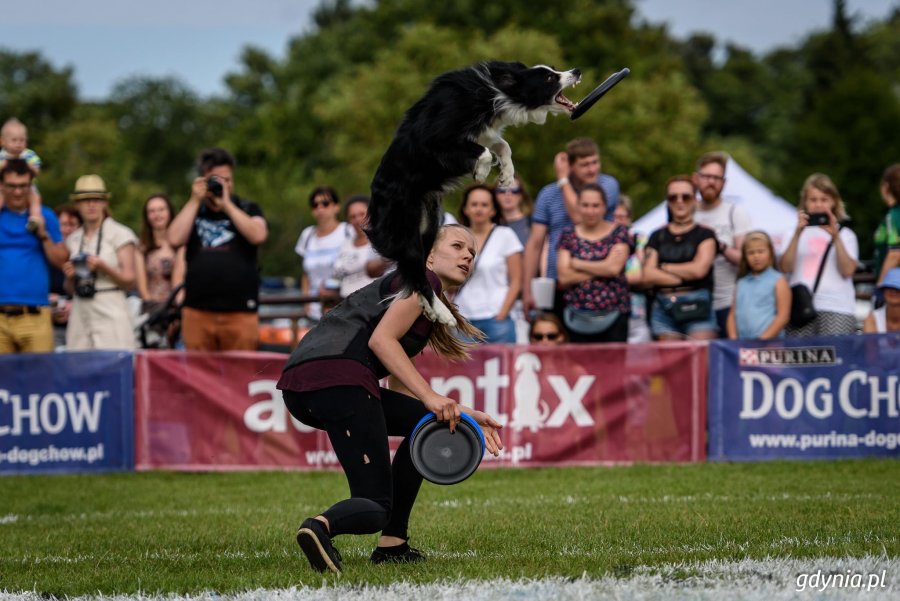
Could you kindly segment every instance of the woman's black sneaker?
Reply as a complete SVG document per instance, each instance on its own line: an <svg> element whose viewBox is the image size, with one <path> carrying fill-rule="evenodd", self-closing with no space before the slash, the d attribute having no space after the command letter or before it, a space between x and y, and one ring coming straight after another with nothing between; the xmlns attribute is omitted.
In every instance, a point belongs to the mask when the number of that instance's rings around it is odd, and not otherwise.
<svg viewBox="0 0 900 601"><path fill-rule="evenodd" d="M297 541L313 569L319 572L331 571L339 574L342 569L342 557L334 547L323 523L313 518L307 518L301 525L297 533Z"/></svg>
<svg viewBox="0 0 900 601"><path fill-rule="evenodd" d="M426 559L423 553L416 549L409 547L408 542L401 545L390 547L376 547L371 556L370 561L375 564L388 563L409 563L423 561Z"/></svg>

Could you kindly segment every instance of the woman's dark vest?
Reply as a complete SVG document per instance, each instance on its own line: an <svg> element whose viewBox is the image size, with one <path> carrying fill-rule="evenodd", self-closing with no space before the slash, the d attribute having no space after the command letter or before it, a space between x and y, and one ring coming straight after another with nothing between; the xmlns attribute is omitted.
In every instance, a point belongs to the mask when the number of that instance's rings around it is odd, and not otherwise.
<svg viewBox="0 0 900 601"><path fill-rule="evenodd" d="M400 275L392 271L356 291L323 316L319 323L306 334L285 365L284 370L309 361L324 359L350 359L358 361L373 371L379 380L390 374L367 345L371 336L393 299L392 281ZM431 331L430 326L427 335L421 336L408 332L399 341L407 356L411 357L421 352L428 343Z"/></svg>

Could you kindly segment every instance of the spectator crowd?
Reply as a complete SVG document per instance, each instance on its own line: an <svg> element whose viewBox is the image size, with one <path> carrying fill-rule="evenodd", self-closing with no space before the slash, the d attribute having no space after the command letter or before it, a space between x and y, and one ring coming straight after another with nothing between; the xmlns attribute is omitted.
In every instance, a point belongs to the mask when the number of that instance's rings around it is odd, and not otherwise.
<svg viewBox="0 0 900 601"><path fill-rule="evenodd" d="M464 190L458 214L443 217L469 227L479 249L469 278L453 299L461 314L485 334L486 342L543 344L775 338L857 333L855 274L861 269L858 235L873 236L875 285L871 312L861 326L864 333L900 330L900 163L887 167L876 186L887 208L876 232L854 232L851 220L852 204L843 200L837 183L823 173L810 174L798 194L796 226L781 238L753 228L752 200L739 206L722 198L730 158L722 151L699 156L693 173L673 174L659 193L664 199L668 222L647 235L632 230L632 204L614 176L603 171L600 151L593 139L576 138L552 157L556 180L541 187L533 200L520 173L508 188L475 183ZM234 157L222 148L201 151L187 202L178 210L168 196L159 192L145 199L139 233L113 218L114 197L100 174L86 174L75 180L68 203L49 210L37 189L42 160L28 145L27 126L13 117L2 124L0 138L0 353L47 352L57 349L130 349L147 345L147 328L156 327L165 346L196 350L255 350L259 343L259 251L268 238L268 225L261 206L237 194ZM300 232L295 246L302 293L317 300L305 306L306 317L315 322L341 300L393 269L371 246L365 232L369 197L351 195L343 205L335 187L321 184L307 198L314 222Z"/></svg>

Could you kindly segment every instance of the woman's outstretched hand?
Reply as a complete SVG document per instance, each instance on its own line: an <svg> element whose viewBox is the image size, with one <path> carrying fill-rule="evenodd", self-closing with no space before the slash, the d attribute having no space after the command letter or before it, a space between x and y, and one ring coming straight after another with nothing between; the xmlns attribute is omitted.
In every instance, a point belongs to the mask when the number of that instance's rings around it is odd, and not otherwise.
<svg viewBox="0 0 900 601"><path fill-rule="evenodd" d="M484 412L467 408L467 413L478 423L482 430L484 435L486 448L493 456L499 456L499 452L504 448L498 431L503 427L493 418Z"/></svg>

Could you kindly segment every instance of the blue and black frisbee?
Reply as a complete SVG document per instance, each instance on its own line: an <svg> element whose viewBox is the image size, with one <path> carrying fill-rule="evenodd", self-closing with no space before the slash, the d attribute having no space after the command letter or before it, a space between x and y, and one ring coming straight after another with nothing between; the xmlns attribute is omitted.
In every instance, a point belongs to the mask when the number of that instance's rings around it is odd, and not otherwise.
<svg viewBox="0 0 900 601"><path fill-rule="evenodd" d="M447 485L458 483L469 477L478 467L483 457L485 449L484 435L478 424L467 414L463 413L454 433L451 434L448 423L438 421L434 413L429 413L421 419L415 427L410 437L410 453L414 467L424 478L436 484Z"/></svg>

